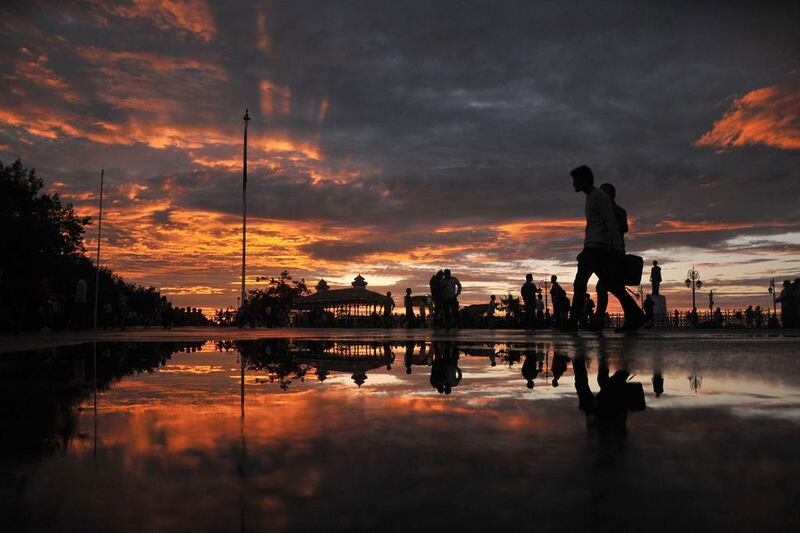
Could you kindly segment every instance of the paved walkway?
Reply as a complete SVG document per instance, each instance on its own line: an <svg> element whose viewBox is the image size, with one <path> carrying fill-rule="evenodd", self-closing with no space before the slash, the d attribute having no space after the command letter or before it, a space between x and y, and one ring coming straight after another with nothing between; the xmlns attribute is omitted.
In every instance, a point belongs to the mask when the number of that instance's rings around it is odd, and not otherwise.
<svg viewBox="0 0 800 533"><path fill-rule="evenodd" d="M445 330L419 329L315 328L280 328L248 329L209 327L188 327L169 330L132 328L124 331L116 330L48 332L32 332L14 335L0 335L0 353L37 349L96 341L127 341L140 342L220 340L250 340L266 338L323 339L356 339L368 341L449 340L476 342L498 342L564 339L574 335L551 330L535 330L531 331L510 329L487 330L483 329ZM706 341L735 338L750 339L796 339L800 343L800 330L734 329L700 330L676 329L653 329L636 333L637 337L663 341L695 339ZM605 332L604 337L621 338L625 335ZM581 337L596 338L597 334L581 331Z"/></svg>

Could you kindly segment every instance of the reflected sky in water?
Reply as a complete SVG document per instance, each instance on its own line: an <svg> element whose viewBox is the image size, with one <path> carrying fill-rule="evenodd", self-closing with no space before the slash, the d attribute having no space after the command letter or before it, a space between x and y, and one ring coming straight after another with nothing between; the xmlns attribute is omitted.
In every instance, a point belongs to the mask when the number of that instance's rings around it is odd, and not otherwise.
<svg viewBox="0 0 800 533"><path fill-rule="evenodd" d="M454 529L797 529L800 364L796 358L798 339L714 339L713 341L565 337L563 340L508 344L280 340L217 343L103 343L3 355L1 367L4 420L1 509L15 530L233 531ZM614 391L630 391L625 383L642 383L646 410L630 411L628 396L615 403ZM591 395L579 401L576 371L585 368ZM604 368L626 388L601 388L597 381ZM606 418L609 404L625 411Z"/></svg>

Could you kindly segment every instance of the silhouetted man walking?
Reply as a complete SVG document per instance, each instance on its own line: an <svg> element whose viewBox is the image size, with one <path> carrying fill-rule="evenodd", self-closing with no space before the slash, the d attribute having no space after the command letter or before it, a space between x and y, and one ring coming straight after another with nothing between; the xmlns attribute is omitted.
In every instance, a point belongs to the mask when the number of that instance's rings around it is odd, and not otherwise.
<svg viewBox="0 0 800 533"><path fill-rule="evenodd" d="M616 189L611 183L604 183L599 188L608 195L612 202L613 211L619 232L623 252L625 248L624 236L628 231L627 213L625 209L620 206L616 203ZM596 284L597 302L597 306L593 323L589 329L596 331L602 331L605 325L605 320L608 302L608 289L605 283L601 280Z"/></svg>
<svg viewBox="0 0 800 533"><path fill-rule="evenodd" d="M573 179L574 191L586 193L586 205L585 209L586 223L584 249L578 256L578 270L575 277L572 307L569 320L564 329L577 331L578 321L581 315L587 287L587 283L592 274L596 274L620 302L625 314L625 331L634 331L646 324L645 315L625 289L622 277L624 250L617 222L614 216L612 202L608 195L593 185L594 179L591 169L585 165L573 169L570 173Z"/></svg>

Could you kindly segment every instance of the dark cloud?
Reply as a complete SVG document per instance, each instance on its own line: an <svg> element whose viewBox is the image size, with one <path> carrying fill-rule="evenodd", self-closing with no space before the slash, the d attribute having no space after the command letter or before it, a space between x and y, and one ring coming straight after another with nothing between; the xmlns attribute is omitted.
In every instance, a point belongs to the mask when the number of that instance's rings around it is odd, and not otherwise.
<svg viewBox="0 0 800 533"><path fill-rule="evenodd" d="M767 236L799 230L800 150L779 148L791 144L751 142L720 153L714 145L696 145L723 116L744 127L730 106L760 88L779 87L774 94L791 96L798 68L800 5L793 3L718 2L653 4L629 1L596 3L447 1L434 3L293 1L207 3L193 0L174 4L197 7L194 18L185 10L144 12L131 5L79 1L6 3L1 10L0 64L6 89L0 96L0 159L22 158L51 181L64 182L61 193L78 195L96 188L97 169L105 167L113 196L124 203L135 183L140 201L169 200L149 216L154 225L169 226L176 210L201 210L237 216L241 209L240 140L242 107L249 106L252 117L249 211L253 217L320 224L320 240L298 248L319 260L348 261L397 250L450 246L454 258L478 252L497 260L518 261L533 256L566 264L573 259L581 231L511 237L498 226L517 222L579 219L584 199L571 191L567 170L581 163L592 165L599 180L617 184L618 198L634 221L630 242L634 249L698 248L736 252L728 241L738 235ZM325 227L352 229L347 241L326 238ZM770 116L774 108L761 106L743 118ZM683 224L680 231L663 231L665 220ZM753 247L782 246L770 241Z"/></svg>

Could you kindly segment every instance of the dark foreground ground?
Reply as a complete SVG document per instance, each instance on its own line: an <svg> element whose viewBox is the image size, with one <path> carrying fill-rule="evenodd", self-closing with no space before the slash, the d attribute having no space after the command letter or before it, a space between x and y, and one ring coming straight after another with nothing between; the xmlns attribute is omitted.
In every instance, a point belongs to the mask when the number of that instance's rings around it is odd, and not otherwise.
<svg viewBox="0 0 800 533"><path fill-rule="evenodd" d="M0 510L7 531L520 531L797 531L800 526L800 365L798 336L652 331L632 337L467 331L432 337L430 332L327 330L203 330L102 333L98 343L81 343L86 335L15 337L0 357L3 427L0 467ZM574 359L588 367L589 387L597 394L599 368L627 369L644 388L647 408L609 424L578 409ZM27 352L9 351L9 346L35 348Z"/></svg>

